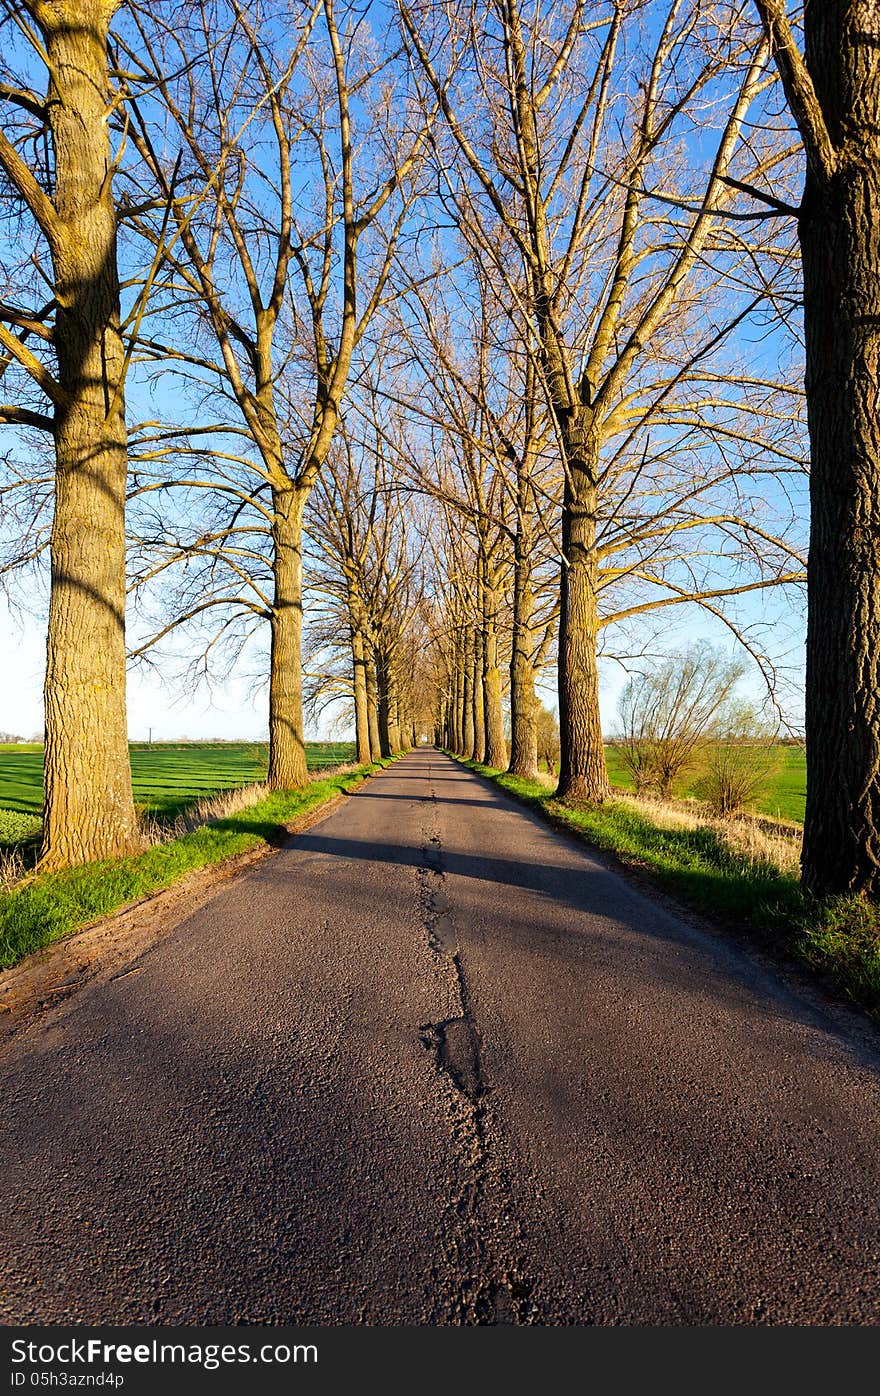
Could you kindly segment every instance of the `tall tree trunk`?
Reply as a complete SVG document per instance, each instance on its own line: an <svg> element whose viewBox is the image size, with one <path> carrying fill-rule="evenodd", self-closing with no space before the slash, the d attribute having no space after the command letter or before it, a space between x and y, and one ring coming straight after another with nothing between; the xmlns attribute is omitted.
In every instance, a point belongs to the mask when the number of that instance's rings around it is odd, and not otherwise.
<svg viewBox="0 0 880 1396"><path fill-rule="evenodd" d="M504 770L507 765L507 747L504 732L504 721L502 703L501 678L498 662L498 592L491 575L486 571L483 589L484 622L482 639L483 653L483 671L482 675L485 719L485 761L493 769Z"/></svg>
<svg viewBox="0 0 880 1396"><path fill-rule="evenodd" d="M391 754L397 754L402 750L400 700L393 660L389 657L387 662L386 681L388 696L388 736Z"/></svg>
<svg viewBox="0 0 880 1396"><path fill-rule="evenodd" d="M455 737L454 749L457 755L464 755L464 703L465 699L464 686L464 628L459 626L456 638L454 653L455 671L454 679L455 687L455 706L454 715Z"/></svg>
<svg viewBox="0 0 880 1396"><path fill-rule="evenodd" d="M51 71L48 105L54 155L55 205L60 221L52 248L57 312L54 338L60 384L67 402L55 410L54 429L57 471L51 546L51 579L45 687L45 815L41 866L55 868L128 853L138 844L137 818L132 795L126 713L125 592L125 509L127 459L115 211L112 195L108 116L107 33L114 4L84 0L79 4L40 5L38 15Z"/></svg>
<svg viewBox="0 0 880 1396"><path fill-rule="evenodd" d="M271 626L269 705L269 734L270 742L268 784L274 790L302 788L308 781L306 761L302 699L302 525L306 493L292 488L273 489L274 596Z"/></svg>
<svg viewBox="0 0 880 1396"><path fill-rule="evenodd" d="M368 701L366 671L366 650L363 632L357 625L353 625L351 632L356 741L356 757L358 764L370 764L372 757L369 724Z"/></svg>
<svg viewBox="0 0 880 1396"><path fill-rule="evenodd" d="M379 721L377 673L371 650L368 645L365 660L365 672L370 753L372 762L378 762L382 756L382 746Z"/></svg>
<svg viewBox="0 0 880 1396"><path fill-rule="evenodd" d="M806 59L831 137L841 152L836 171L829 179L809 166L799 230L803 257L807 397L811 451L811 536L809 556L805 710L807 786L802 863L804 886L820 896L847 892L880 895L880 133L880 15L867 0L812 0L805 15Z"/></svg>
<svg viewBox="0 0 880 1396"><path fill-rule="evenodd" d="M463 725L461 754L468 759L472 758L474 746L473 678L471 630L468 625L465 629L465 636L463 650L462 689Z"/></svg>
<svg viewBox="0 0 880 1396"><path fill-rule="evenodd" d="M566 443L568 462L562 514L562 552L558 673L560 736L560 775L556 794L560 800L600 802L610 795L601 729L596 651L598 627L595 556L597 451L569 428L570 438Z"/></svg>
<svg viewBox="0 0 880 1396"><path fill-rule="evenodd" d="M531 625L533 610L531 579L531 541L520 524L517 529L514 544L513 634L510 670L511 736L510 772L528 779L536 779L538 774L537 737L537 704L535 690L535 677L532 658L533 640Z"/></svg>
<svg viewBox="0 0 880 1396"><path fill-rule="evenodd" d="M479 632L475 632L471 688L473 715L474 737L473 749L470 754L473 760L484 763L486 750L486 735L483 680L482 645Z"/></svg>
<svg viewBox="0 0 880 1396"><path fill-rule="evenodd" d="M386 650L380 650L377 657L378 717L382 755L386 758L397 754L400 749L400 736L396 694L392 662Z"/></svg>
<svg viewBox="0 0 880 1396"><path fill-rule="evenodd" d="M393 754L390 737L389 724L389 697L387 681L387 662L384 654L378 652L376 666L378 722L379 729L381 756L386 759Z"/></svg>

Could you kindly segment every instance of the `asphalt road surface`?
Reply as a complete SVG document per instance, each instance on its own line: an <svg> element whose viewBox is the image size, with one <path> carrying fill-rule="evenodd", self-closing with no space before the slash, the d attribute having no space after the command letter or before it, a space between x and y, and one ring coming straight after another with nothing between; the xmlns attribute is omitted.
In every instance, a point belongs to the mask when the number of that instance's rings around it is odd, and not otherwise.
<svg viewBox="0 0 880 1396"><path fill-rule="evenodd" d="M243 874L112 982L81 994L64 1018L23 1038L1 1066L5 1145L0 1317L8 1322L387 1324L836 1324L880 1321L880 1061L874 1048L728 943L690 927L437 751L422 750L401 760L288 848Z"/></svg>

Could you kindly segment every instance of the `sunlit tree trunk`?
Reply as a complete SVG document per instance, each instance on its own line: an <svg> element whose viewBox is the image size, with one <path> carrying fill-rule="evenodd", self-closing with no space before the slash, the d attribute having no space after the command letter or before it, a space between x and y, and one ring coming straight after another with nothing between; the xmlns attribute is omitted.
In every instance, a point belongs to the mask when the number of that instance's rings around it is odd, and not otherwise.
<svg viewBox="0 0 880 1396"><path fill-rule="evenodd" d="M510 773L534 780L538 773L537 742L537 708L532 652L533 640L531 628L533 601L531 582L531 539L524 530L521 511L514 542L513 609L513 629L510 674L511 730Z"/></svg>
<svg viewBox="0 0 880 1396"><path fill-rule="evenodd" d="M369 724L368 701L366 671L366 648L363 632L353 625L351 635L356 741L356 757L359 764L369 764L372 758Z"/></svg>
<svg viewBox="0 0 880 1396"><path fill-rule="evenodd" d="M568 443L568 464L562 514L562 553L558 663L560 742L560 770L557 797L569 801L602 801L610 794L601 729L597 660L598 612L597 608L595 543L597 491L596 486L597 456L588 444L574 436L578 448Z"/></svg>
<svg viewBox="0 0 880 1396"><path fill-rule="evenodd" d="M474 745L473 674L472 649L472 635L470 625L464 630L462 696L463 718L462 745L462 754L469 759L472 758Z"/></svg>
<svg viewBox="0 0 880 1396"><path fill-rule="evenodd" d="M463 624L459 627L457 661L458 719L458 742L456 750L461 756L470 755L466 748L466 714L469 703L466 678L467 660L467 628Z"/></svg>
<svg viewBox="0 0 880 1396"><path fill-rule="evenodd" d="M491 768L503 770L507 767L507 749L504 731L501 676L498 664L498 614L499 608L498 591L490 564L485 564L482 592L483 612L482 655L482 683L485 718L485 761Z"/></svg>
<svg viewBox="0 0 880 1396"><path fill-rule="evenodd" d="M108 115L107 32L116 5L109 0L82 0L77 4L41 4L35 7L51 71L48 106L54 161L54 203L58 218L51 244L57 311L54 339L61 396L55 406L54 433L57 468L54 521L51 536L51 579L45 687L45 818L41 866L51 869L131 852L138 837L129 763L126 711L125 600L125 510L127 455L115 211L112 194Z"/></svg>
<svg viewBox="0 0 880 1396"><path fill-rule="evenodd" d="M471 697L473 710L474 743L471 758L481 763L485 760L486 744L486 734L483 681L482 647L480 633L476 631L472 659Z"/></svg>
<svg viewBox="0 0 880 1396"><path fill-rule="evenodd" d="M467 653L467 630L465 625L459 624L456 640L456 752L460 755L466 755L465 744L466 722L465 718L467 701L466 684L465 680Z"/></svg>
<svg viewBox="0 0 880 1396"><path fill-rule="evenodd" d="M368 647L365 662L365 674L369 739L369 743L372 761L378 761L382 755L382 745L379 721L378 692L376 669L371 653Z"/></svg>
<svg viewBox="0 0 880 1396"><path fill-rule="evenodd" d="M401 732L401 717L399 693L396 675L394 669L393 661L389 659L387 666L388 706L389 719L388 723L389 741L392 754L397 754L402 749Z"/></svg>
<svg viewBox="0 0 880 1396"><path fill-rule="evenodd" d="M276 489L273 493L274 591L271 625L269 708L270 753L268 783L272 790L301 788L308 781L303 722L301 650L302 646L302 527L305 493L294 488Z"/></svg>

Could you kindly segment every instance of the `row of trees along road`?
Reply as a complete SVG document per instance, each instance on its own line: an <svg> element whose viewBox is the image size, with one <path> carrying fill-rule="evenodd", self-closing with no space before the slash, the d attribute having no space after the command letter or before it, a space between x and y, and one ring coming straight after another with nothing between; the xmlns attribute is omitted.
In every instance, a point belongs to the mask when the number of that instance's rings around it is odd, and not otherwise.
<svg viewBox="0 0 880 1396"><path fill-rule="evenodd" d="M4 291L0 314L1 421L10 428L4 491L5 575L33 582L49 554L44 867L124 853L139 841L125 744L126 606L136 634L127 657L210 677L255 660L268 682L271 786L292 788L305 780L304 711L350 702L361 761L428 735L526 776L537 766L537 681L556 662L561 730L559 797L600 801L608 792L599 713L599 660L642 655L682 607L732 632L776 693L777 654L756 602L808 584L806 885L818 893L878 890L877 322L878 14L871 0L807 1L800 31L780 0L733 6L701 0L609 0L523 7L518 0L398 0L396 6L334 4L332 0L199 0L118 7L116 0L0 0ZM794 232L802 245L812 543L806 558L799 267Z"/></svg>

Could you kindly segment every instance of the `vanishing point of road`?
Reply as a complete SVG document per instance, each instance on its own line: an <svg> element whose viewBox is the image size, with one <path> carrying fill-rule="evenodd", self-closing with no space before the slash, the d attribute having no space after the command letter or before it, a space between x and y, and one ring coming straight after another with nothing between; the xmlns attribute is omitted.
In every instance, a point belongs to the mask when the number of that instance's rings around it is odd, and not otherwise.
<svg viewBox="0 0 880 1396"><path fill-rule="evenodd" d="M5 1242L0 1263L0 1316L6 1323L567 1324L874 1324L880 1321L880 1058L871 1040L724 939L694 928L436 750L418 750L368 782L318 825L231 882L113 980L81 991L65 1014L19 1038L3 1061Z"/></svg>

